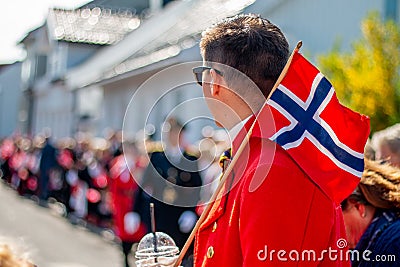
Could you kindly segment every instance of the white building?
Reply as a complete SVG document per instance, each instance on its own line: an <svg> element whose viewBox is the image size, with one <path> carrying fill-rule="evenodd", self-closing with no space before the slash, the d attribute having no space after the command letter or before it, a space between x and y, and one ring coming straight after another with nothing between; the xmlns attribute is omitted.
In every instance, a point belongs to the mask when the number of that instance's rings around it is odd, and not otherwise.
<svg viewBox="0 0 400 267"><path fill-rule="evenodd" d="M87 118L97 118L92 106L99 106L102 100L101 95L91 94L90 100L85 105L87 109L81 111L77 109L77 101L75 92L71 92L65 85L64 77L68 70L79 65L104 47L117 43L128 33L134 30L140 25L142 17L129 9L118 8L118 4L128 4L128 1L121 0L117 1L96 1L75 10L50 9L44 25L28 33L21 42L27 50L27 58L23 61L22 74L22 86L25 98L21 110L29 114L24 126L26 133L37 134L47 127L51 128L55 138L72 135L79 127L83 125ZM110 7L96 6L96 2L109 3ZM147 2L143 0L135 2L142 8L147 7L141 2Z"/></svg>

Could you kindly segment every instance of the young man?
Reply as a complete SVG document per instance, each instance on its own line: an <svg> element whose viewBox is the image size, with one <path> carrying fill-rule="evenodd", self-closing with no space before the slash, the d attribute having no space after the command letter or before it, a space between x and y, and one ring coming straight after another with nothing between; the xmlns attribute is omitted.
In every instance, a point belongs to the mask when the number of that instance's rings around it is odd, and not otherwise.
<svg viewBox="0 0 400 267"><path fill-rule="evenodd" d="M194 260L194 267L219 266L244 266L248 267L261 266L349 266L349 262L340 257L341 247L336 244L345 234L342 215L336 210L341 208L328 198L283 149L266 138L264 132L275 125L271 119L264 117L258 119L247 146L241 155L226 182L221 194L214 203L209 214L196 233ZM203 32L200 46L204 66L193 69L198 81L201 85L208 106L217 124L226 128L232 133L232 158L235 154L263 104L287 61L289 54L288 42L279 28L267 20L255 15L239 15L219 22Z"/></svg>

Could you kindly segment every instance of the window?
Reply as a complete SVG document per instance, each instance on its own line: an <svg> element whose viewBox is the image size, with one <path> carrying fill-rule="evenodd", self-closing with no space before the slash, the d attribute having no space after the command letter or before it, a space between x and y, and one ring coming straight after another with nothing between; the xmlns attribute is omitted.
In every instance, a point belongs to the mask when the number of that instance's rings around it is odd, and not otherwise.
<svg viewBox="0 0 400 267"><path fill-rule="evenodd" d="M47 64L47 56L45 55L39 55L37 56L36 69L36 78L39 78L45 75L46 74Z"/></svg>

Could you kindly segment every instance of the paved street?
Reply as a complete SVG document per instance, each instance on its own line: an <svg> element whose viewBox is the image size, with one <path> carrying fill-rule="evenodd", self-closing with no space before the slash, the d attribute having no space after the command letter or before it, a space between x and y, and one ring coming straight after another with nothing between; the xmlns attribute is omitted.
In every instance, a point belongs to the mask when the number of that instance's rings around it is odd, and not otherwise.
<svg viewBox="0 0 400 267"><path fill-rule="evenodd" d="M12 237L19 241L31 252L33 261L39 267L118 267L122 266L122 258L120 254L118 246L104 239L82 227L72 225L66 219L52 213L50 209L41 207L36 204L31 200L19 197L14 191L10 189L0 182L0 236Z"/></svg>

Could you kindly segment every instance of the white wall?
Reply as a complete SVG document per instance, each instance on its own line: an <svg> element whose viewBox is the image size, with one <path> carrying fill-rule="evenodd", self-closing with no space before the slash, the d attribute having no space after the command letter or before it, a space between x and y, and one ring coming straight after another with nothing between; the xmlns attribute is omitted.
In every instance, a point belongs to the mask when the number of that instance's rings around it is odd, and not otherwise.
<svg viewBox="0 0 400 267"><path fill-rule="evenodd" d="M73 96L71 92L67 90L61 85L54 85L56 86L49 87L39 90L40 93L36 93L34 106L33 133L36 134L41 133L44 128L49 127L52 131L53 138L60 138L70 136L73 122Z"/></svg>
<svg viewBox="0 0 400 267"><path fill-rule="evenodd" d="M99 129L100 125L103 118L102 109L104 95L103 97L103 88L96 86L92 86L81 90L77 90L74 92L77 96L76 99L76 103L75 120L72 126L72 130L75 130L80 117L87 114L90 118L88 122L89 129L86 130L96 133Z"/></svg>
<svg viewBox="0 0 400 267"><path fill-rule="evenodd" d="M129 98L129 89L118 87L120 88L104 89L104 101L102 105L102 122L101 126L104 128L111 128L115 130L121 130L122 128L123 119L128 102Z"/></svg>

